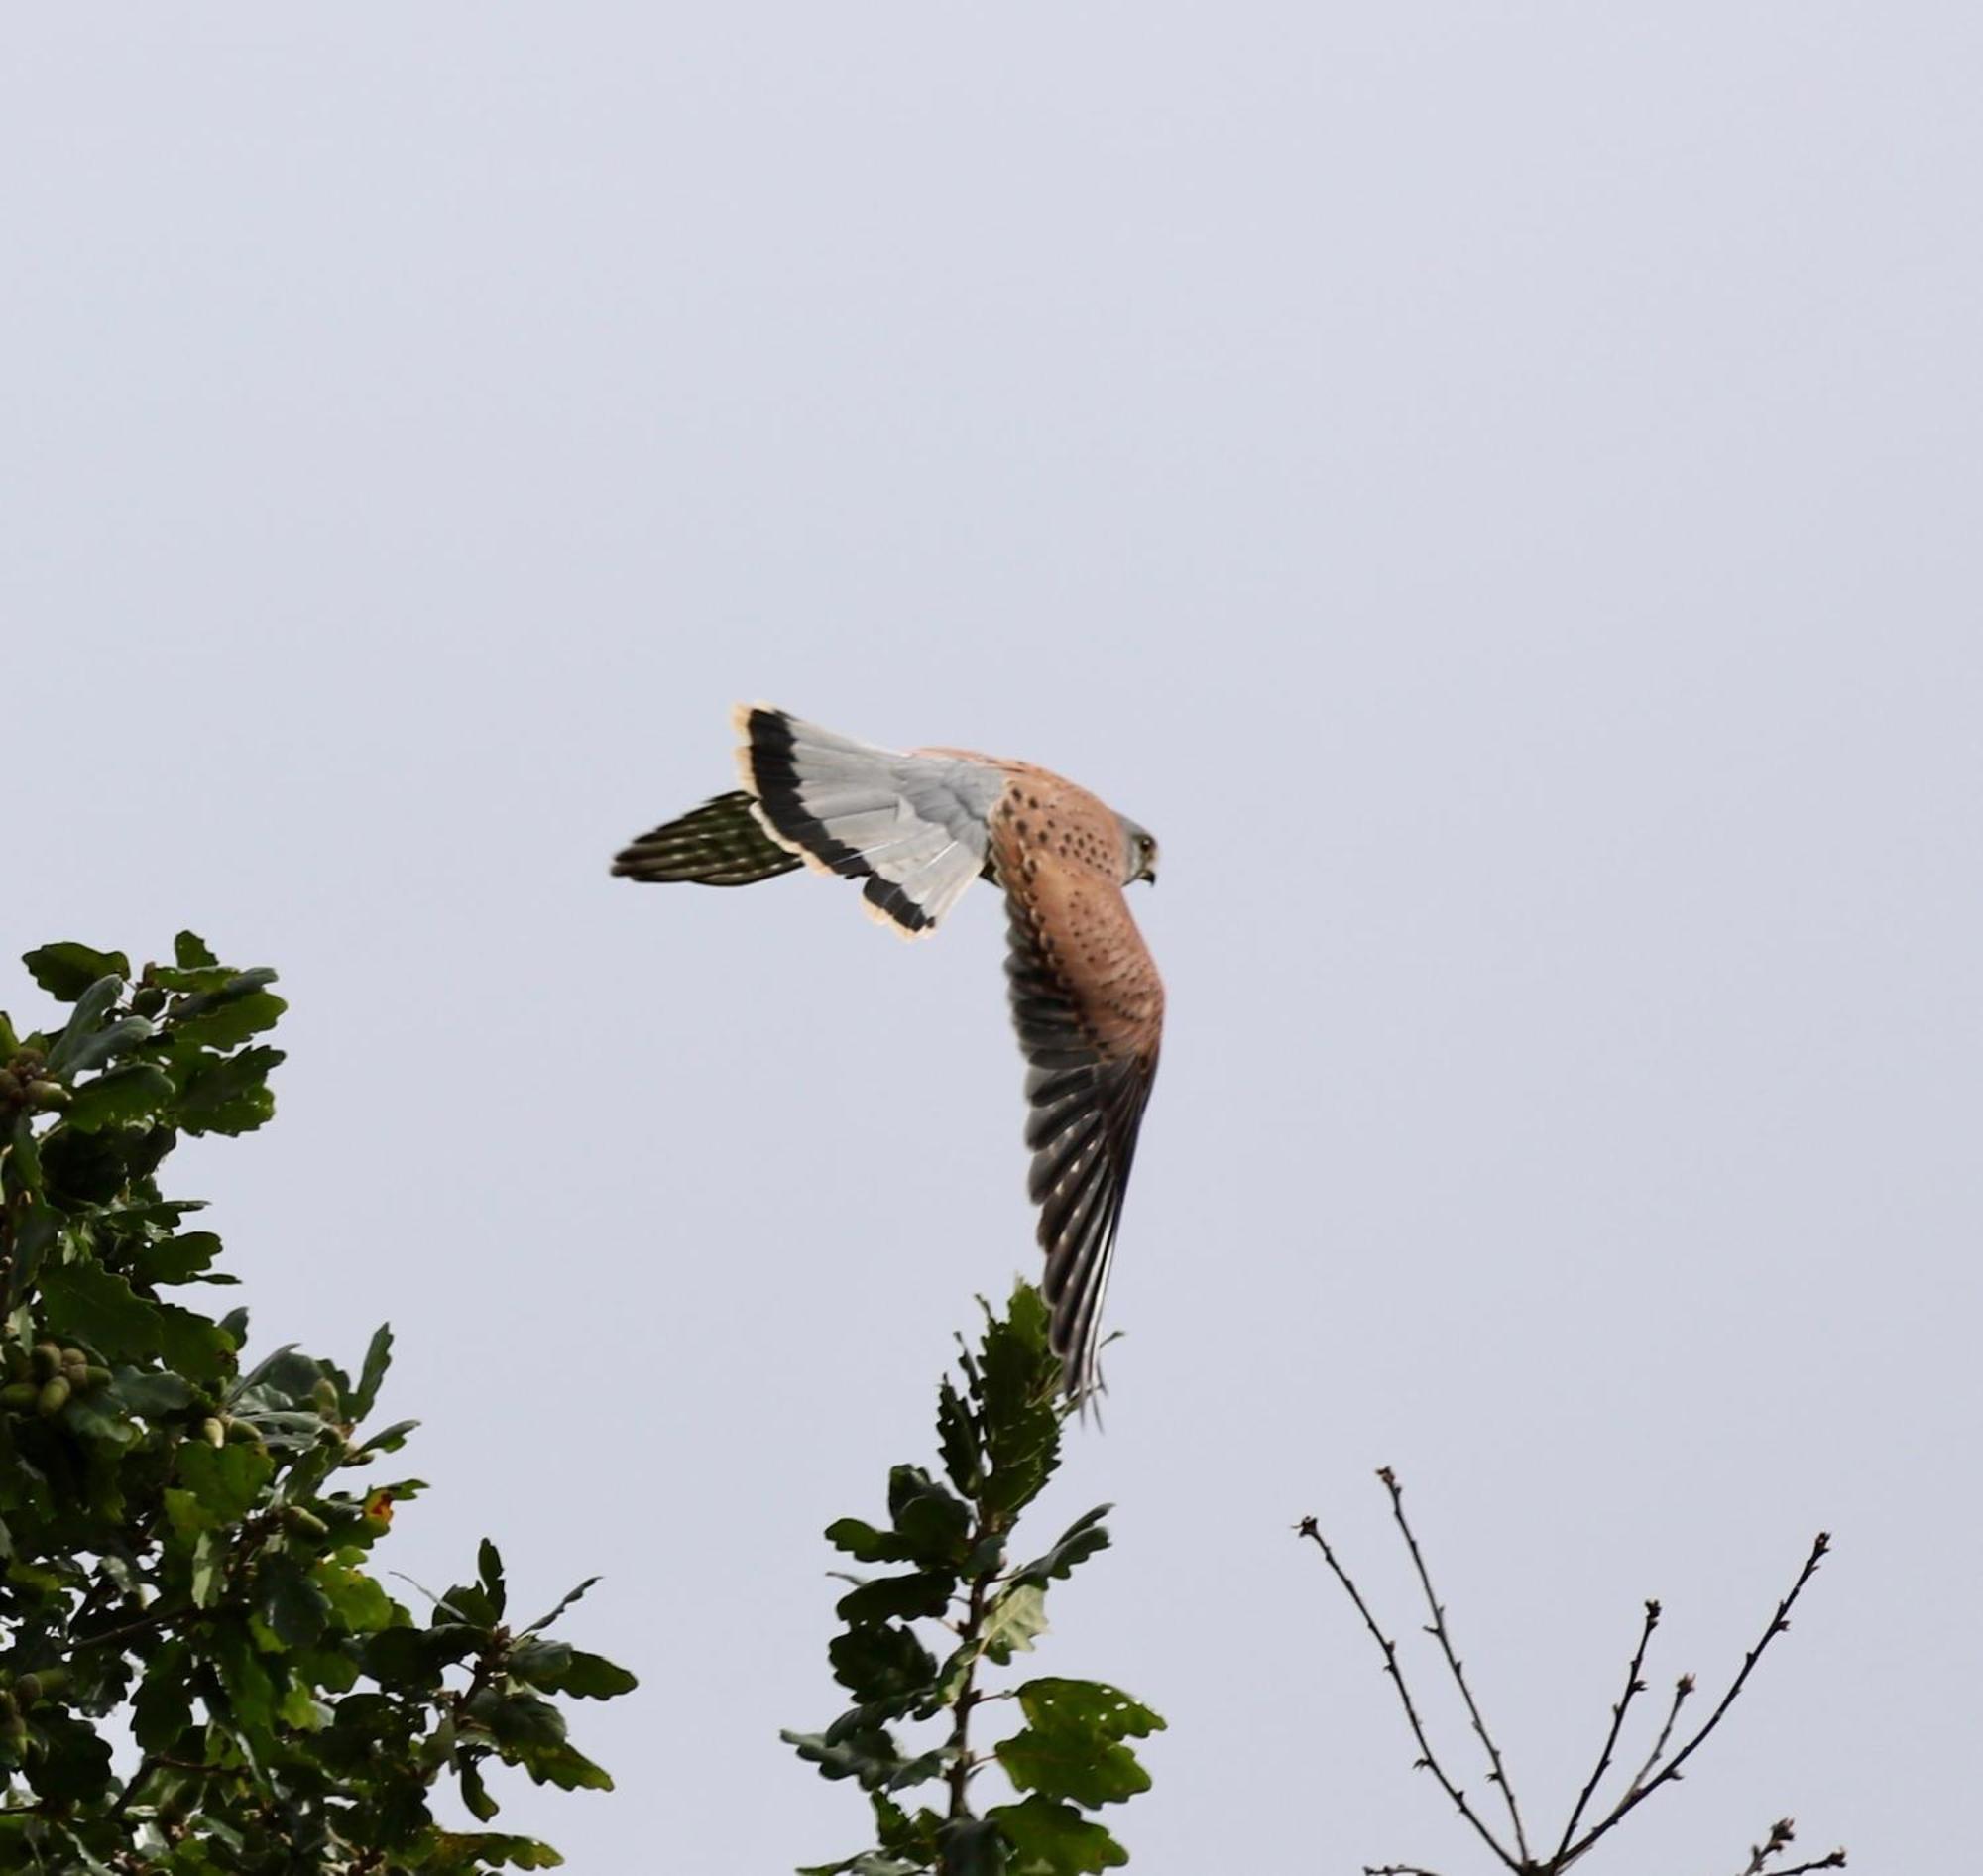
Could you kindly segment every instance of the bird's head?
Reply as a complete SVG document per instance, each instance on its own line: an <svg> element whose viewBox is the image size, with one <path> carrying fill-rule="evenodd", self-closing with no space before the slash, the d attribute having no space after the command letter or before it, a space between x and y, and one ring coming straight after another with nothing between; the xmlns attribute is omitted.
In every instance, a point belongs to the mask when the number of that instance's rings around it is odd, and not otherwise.
<svg viewBox="0 0 1983 1876"><path fill-rule="evenodd" d="M1123 885L1142 880L1154 884L1157 877L1158 843L1151 833L1126 817L1119 817L1124 839Z"/></svg>

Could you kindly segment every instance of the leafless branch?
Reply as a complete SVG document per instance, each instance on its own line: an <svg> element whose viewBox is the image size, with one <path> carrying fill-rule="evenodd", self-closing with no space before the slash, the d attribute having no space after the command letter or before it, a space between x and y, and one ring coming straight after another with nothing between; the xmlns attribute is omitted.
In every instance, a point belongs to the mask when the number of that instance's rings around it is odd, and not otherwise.
<svg viewBox="0 0 1983 1876"><path fill-rule="evenodd" d="M1489 1781L1500 1786L1516 1840L1512 1851L1488 1826L1438 1758L1401 1667L1397 1646L1382 1630L1361 1593L1311 1516L1296 1526L1299 1535L1314 1542L1378 1647L1419 1750L1415 1768L1428 1770L1475 1834L1512 1876L1562 1876L1661 1786L1680 1778L1683 1768L1716 1730L1775 1637L1787 1630L1794 1607L1829 1550L1829 1534L1818 1533L1797 1578L1706 1719L1668 1757L1680 1717L1697 1685L1691 1673L1680 1676L1651 1749L1614 1804L1586 1827L1585 1820L1618 1754L1628 1714L1647 1685L1643 1677L1652 1639L1663 1612L1657 1599L1645 1602L1643 1622L1593 1769L1576 1798L1553 1854L1540 1860L1531 1853L1517 1800L1499 1747L1489 1732L1455 1647L1420 1545L1402 1506L1402 1486L1389 1466L1378 1470L1432 1618L1425 1631L1436 1641L1489 1761ZM1798 1876L1846 1867L1846 1852L1837 1848L1822 1858L1786 1866L1780 1862L1795 1837L1792 1819L1779 1819L1737 1876ZM1364 1876L1436 1876L1419 1865L1364 1866Z"/></svg>
<svg viewBox="0 0 1983 1876"><path fill-rule="evenodd" d="M1787 1817L1776 1821L1764 1843L1752 1847L1750 1858L1739 1876L1808 1876L1808 1872L1845 1867L1847 1853L1841 1848L1835 1849L1824 1857L1778 1869L1770 1869L1771 1860L1788 1848L1795 1838L1794 1821Z"/></svg>
<svg viewBox="0 0 1983 1876"><path fill-rule="evenodd" d="M1485 1750L1490 1764L1489 1781L1499 1786L1508 1809L1521 1868L1529 1868L1532 1860L1515 1791L1507 1777L1502 1756L1484 1721L1452 1643L1442 1604L1438 1600L1419 1545L1403 1509L1401 1485L1389 1466L1376 1473L1388 1492L1395 1521L1403 1535L1433 1618L1428 1630L1437 1640L1466 1707L1471 1723Z"/></svg>
<svg viewBox="0 0 1983 1876"><path fill-rule="evenodd" d="M1628 1791L1638 1790L1662 1760L1683 1706L1695 1690L1695 1678L1691 1672L1678 1677L1668 1712L1648 1757L1635 1774L1628 1787Z"/></svg>
<svg viewBox="0 0 1983 1876"><path fill-rule="evenodd" d="M1437 1782L1482 1841L1505 1867L1521 1876L1526 1868L1493 1834L1467 1801L1463 1791L1453 1782L1435 1756L1407 1685L1398 1664L1396 1647L1376 1622L1362 1596L1321 1533L1316 1519L1312 1515L1301 1520L1296 1531L1316 1543L1333 1574L1349 1597L1384 1656L1385 1669L1397 1692L1420 1752L1414 1767L1431 1771Z"/></svg>
<svg viewBox="0 0 1983 1876"><path fill-rule="evenodd" d="M1781 1600L1756 1645L1744 1655L1742 1664L1711 1714L1679 1751L1644 1784L1627 1790L1614 1809L1557 1859L1561 1867L1580 1856L1648 1797L1681 1774L1682 1767L1708 1738L1738 1697L1773 1638L1789 1629L1789 1614L1829 1549L1829 1533L1819 1532L1789 1593Z"/></svg>
<svg viewBox="0 0 1983 1876"><path fill-rule="evenodd" d="M1661 1603L1656 1599L1648 1599L1644 1605L1644 1616L1639 1638L1629 1665L1622 1696L1611 1707L1611 1720L1594 1769L1579 1794L1556 1850L1555 1859L1560 1862L1565 1857L1589 1803L1610 1764L1628 1710L1634 1699L1646 1687L1641 1675L1650 1641L1661 1617Z"/></svg>

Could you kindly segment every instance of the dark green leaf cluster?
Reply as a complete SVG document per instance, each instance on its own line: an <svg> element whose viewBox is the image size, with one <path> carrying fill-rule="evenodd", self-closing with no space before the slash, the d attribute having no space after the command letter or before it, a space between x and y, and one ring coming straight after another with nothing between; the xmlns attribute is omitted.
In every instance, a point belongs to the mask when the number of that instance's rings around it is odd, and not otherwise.
<svg viewBox="0 0 1983 1876"><path fill-rule="evenodd" d="M512 1627L500 1555L485 1541L474 1581L449 1591L417 1622L372 1574L372 1555L420 1481L357 1476L403 1445L414 1422L366 1429L391 1359L391 1332L377 1332L356 1375L286 1347L246 1366L247 1311L213 1317L166 1293L227 1283L214 1233L187 1226L199 1203L165 1197L157 1173L180 1134L249 1132L274 1114L268 1079L283 1053L257 1041L285 1011L269 970L236 971L182 932L173 962L133 973L125 955L58 943L27 955L30 972L69 1012L59 1030L22 1035L0 1014L0 1870L67 1872L467 1872L556 1865L548 1845L500 1831L446 1829L432 1814L436 1786L453 1785L479 1823L496 1814L484 1769L501 1762L560 1788L608 1787L609 1777L568 1742L560 1698L611 1698L633 1687L633 1676L544 1632L580 1590L536 1623Z"/></svg>
<svg viewBox="0 0 1983 1876"><path fill-rule="evenodd" d="M1036 1558L1012 1562L1015 1525L1058 1467L1067 1405L1059 1398L1061 1364L1048 1346L1048 1310L1035 1288L1020 1284L1002 1318L990 1311L979 1347L961 1356L962 1383L943 1380L936 1418L942 1475L900 1465L889 1473L886 1526L845 1517L827 1528L827 1539L861 1564L885 1566L884 1574L853 1578L836 1610L845 1626L828 1647L835 1678L854 1702L823 1733L782 1735L826 1778L855 1780L869 1795L876 1825L875 1847L801 1876L1086 1876L1126 1863L1128 1854L1090 1813L1147 1790L1150 1779L1125 1741L1162 1729L1163 1722L1147 1708L1101 1683L1045 1678L993 1693L980 1683L984 1668L1006 1668L1045 1632L1047 1587L1108 1544L1104 1505L1086 1513ZM1025 1724L988 1750L973 1738L974 1719L989 1702L1013 1701ZM994 1761L1021 1797L979 1813L972 1808L972 1781ZM903 1726L936 1725L922 1744L904 1739ZM916 1802L904 1794L940 1787L941 1802Z"/></svg>

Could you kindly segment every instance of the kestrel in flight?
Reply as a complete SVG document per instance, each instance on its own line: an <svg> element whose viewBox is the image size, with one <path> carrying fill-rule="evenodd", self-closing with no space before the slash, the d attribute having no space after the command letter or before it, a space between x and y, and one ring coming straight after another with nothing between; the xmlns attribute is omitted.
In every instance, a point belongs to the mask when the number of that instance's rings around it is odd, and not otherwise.
<svg viewBox="0 0 1983 1876"><path fill-rule="evenodd" d="M743 886L804 867L861 879L870 914L907 938L929 935L979 876L1001 886L1007 903L1009 999L1027 1071L1029 1195L1040 1209L1037 1236L1045 1257L1043 1288L1067 1393L1082 1401L1097 1389L1101 1318L1126 1184L1159 1054L1165 992L1123 897L1128 883L1155 879L1157 845L1150 833L1072 782L1032 764L940 748L900 753L844 737L762 705L736 710L742 787L641 837L617 856L613 873L639 880Z"/></svg>

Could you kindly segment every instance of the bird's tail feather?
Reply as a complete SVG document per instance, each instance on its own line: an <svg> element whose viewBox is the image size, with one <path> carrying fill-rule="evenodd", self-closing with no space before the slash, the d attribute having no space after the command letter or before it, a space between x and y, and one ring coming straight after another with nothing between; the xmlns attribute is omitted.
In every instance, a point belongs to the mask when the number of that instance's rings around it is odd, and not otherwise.
<svg viewBox="0 0 1983 1876"><path fill-rule="evenodd" d="M986 864L982 833L935 816L928 774L943 764L852 739L762 705L738 708L739 768L769 836L817 870L865 879L864 893L875 915L905 936L923 935L934 928Z"/></svg>

